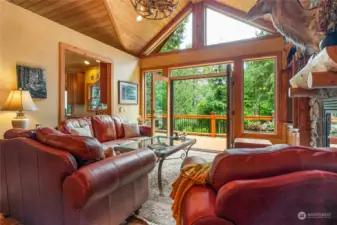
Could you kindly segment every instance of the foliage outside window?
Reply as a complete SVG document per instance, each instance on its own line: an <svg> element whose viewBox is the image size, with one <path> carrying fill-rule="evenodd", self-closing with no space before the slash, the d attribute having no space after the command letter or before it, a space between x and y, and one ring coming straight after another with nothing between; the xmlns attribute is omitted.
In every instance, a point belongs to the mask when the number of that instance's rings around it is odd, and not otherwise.
<svg viewBox="0 0 337 225"><path fill-rule="evenodd" d="M213 65L194 67L184 68L172 69L170 72L170 76L173 77L177 77L195 75L213 74L216 73L223 73L227 72L227 64L219 64L217 65Z"/></svg>
<svg viewBox="0 0 337 225"><path fill-rule="evenodd" d="M162 71L152 71L150 72L145 72L145 97L146 95L145 102L145 109L146 115L145 120L146 124L151 125L151 119L146 116L152 113L152 76L154 75L158 75L162 76Z"/></svg>
<svg viewBox="0 0 337 225"><path fill-rule="evenodd" d="M261 60L248 61L244 62L244 117L245 115L244 124L244 131L263 132L275 132L275 119L274 115L275 105L275 71L276 59L263 59Z"/></svg>
<svg viewBox="0 0 337 225"><path fill-rule="evenodd" d="M191 13L180 23L174 32L168 40L160 51L160 53L169 52L176 50L180 50L187 49L192 47L192 13Z"/></svg>

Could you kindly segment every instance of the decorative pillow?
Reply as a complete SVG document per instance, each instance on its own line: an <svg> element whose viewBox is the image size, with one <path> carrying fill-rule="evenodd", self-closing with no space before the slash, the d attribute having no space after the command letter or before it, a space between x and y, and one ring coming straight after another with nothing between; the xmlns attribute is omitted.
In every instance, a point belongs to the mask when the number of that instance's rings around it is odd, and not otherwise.
<svg viewBox="0 0 337 225"><path fill-rule="evenodd" d="M138 137L140 137L141 136L138 124L136 123L123 123L124 132L125 134L125 138Z"/></svg>
<svg viewBox="0 0 337 225"><path fill-rule="evenodd" d="M116 131L114 122L111 116L105 115L96 115L92 117L92 122L93 134L101 143L109 141L117 139L116 138Z"/></svg>
<svg viewBox="0 0 337 225"><path fill-rule="evenodd" d="M71 134L74 135L82 136L93 137L91 132L90 127L88 124L87 126L85 126L82 128L72 128L71 130Z"/></svg>

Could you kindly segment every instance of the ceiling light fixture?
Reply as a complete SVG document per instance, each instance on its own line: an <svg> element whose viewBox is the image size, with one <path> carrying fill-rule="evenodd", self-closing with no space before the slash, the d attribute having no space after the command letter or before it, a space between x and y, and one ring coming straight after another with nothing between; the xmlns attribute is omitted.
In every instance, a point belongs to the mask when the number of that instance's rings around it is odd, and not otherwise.
<svg viewBox="0 0 337 225"><path fill-rule="evenodd" d="M139 15L147 19L154 20L160 20L168 17L174 12L177 7L179 0L130 0L133 6ZM138 22L138 18L137 16L137 20Z"/></svg>
<svg viewBox="0 0 337 225"><path fill-rule="evenodd" d="M140 15L139 14L136 18L136 21L140 22L141 21L143 17Z"/></svg>
<svg viewBox="0 0 337 225"><path fill-rule="evenodd" d="M96 60L97 63L100 63L100 60Z"/></svg>
<svg viewBox="0 0 337 225"><path fill-rule="evenodd" d="M89 61L84 61L85 64L88 65L90 64Z"/></svg>

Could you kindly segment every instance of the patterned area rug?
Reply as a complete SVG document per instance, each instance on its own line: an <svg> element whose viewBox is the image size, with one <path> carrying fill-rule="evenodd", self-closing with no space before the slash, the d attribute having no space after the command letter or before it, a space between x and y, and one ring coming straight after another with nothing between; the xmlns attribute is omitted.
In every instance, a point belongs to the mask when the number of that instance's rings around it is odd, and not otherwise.
<svg viewBox="0 0 337 225"><path fill-rule="evenodd" d="M180 157L182 152L178 152L169 158L175 158L177 159L165 160L163 164L163 182L164 196L159 196L158 182L157 178L158 168L157 166L150 174L149 178L150 194L149 199L142 208L140 214L141 217L148 221L150 221L149 225L174 225L176 224L171 214L171 209L172 201L169 196L171 192L172 187L171 186L173 182L177 179L180 173L180 168L182 161ZM199 156L203 158L208 162L212 162L216 154L196 151L190 151L189 156Z"/></svg>

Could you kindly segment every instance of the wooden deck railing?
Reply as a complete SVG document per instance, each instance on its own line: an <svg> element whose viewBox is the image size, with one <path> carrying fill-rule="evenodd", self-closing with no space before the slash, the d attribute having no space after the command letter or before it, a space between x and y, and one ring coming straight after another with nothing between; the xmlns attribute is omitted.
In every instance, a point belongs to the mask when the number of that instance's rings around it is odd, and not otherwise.
<svg viewBox="0 0 337 225"><path fill-rule="evenodd" d="M191 135L211 136L213 137L217 136L221 136L225 137L227 132L227 116L223 115L216 115L214 112L210 115L194 115L174 114L173 119L174 131L185 131ZM156 132L164 131L167 129L166 125L167 117L166 113L161 115L157 115L156 122ZM245 116L243 120L254 121L272 121L274 117L270 116ZM150 114L146 114L146 121L150 121L152 116ZM158 120L162 118L163 121Z"/></svg>

